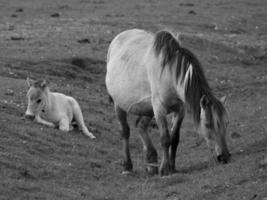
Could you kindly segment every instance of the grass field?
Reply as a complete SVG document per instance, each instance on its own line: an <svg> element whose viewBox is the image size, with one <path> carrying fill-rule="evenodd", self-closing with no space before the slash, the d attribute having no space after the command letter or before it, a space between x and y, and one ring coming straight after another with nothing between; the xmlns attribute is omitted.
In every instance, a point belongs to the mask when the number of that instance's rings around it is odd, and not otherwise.
<svg viewBox="0 0 267 200"><path fill-rule="evenodd" d="M260 0L192 0L188 1L182 0L140 0L134 1L124 0L0 0L0 167L0 200L33 199L54 200L59 199L70 200L74 199L103 200L214 200L267 200L267 194L267 26L267 2ZM135 117L130 115L131 133L131 149L135 173L127 176L122 175L122 146L119 134L119 126L113 110L113 106L109 103L104 81L107 49L110 42L119 32L131 28L141 28L154 32L164 28L181 34L182 45L188 48L197 55L202 64L209 83L217 97L227 95L228 101L226 106L230 117L227 139L232 157L231 163L224 165L210 165L206 143L197 145L199 138L192 126L191 116L187 115L182 127L176 162L178 173L165 177L146 175L141 142L138 135L138 131L134 126ZM48 79L51 90L64 93L75 97L81 105L87 126L98 138L94 142L77 131L65 133L53 128L48 128L25 119L27 85L25 81L27 76ZM159 152L159 134L156 127L152 127L148 130Z"/></svg>

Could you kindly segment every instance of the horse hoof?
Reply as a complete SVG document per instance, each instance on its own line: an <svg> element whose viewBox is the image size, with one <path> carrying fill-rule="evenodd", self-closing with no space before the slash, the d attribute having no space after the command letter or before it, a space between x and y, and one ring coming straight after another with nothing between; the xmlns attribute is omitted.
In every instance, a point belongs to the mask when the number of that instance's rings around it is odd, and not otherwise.
<svg viewBox="0 0 267 200"><path fill-rule="evenodd" d="M158 174L158 167L148 166L150 167L146 167L146 173L153 176L154 175Z"/></svg>
<svg viewBox="0 0 267 200"><path fill-rule="evenodd" d="M178 172L175 168L171 168L170 173L173 174L178 173Z"/></svg>
<svg viewBox="0 0 267 200"><path fill-rule="evenodd" d="M231 155L229 154L225 154L227 155L219 155L217 156L217 160L219 163L226 164L229 162Z"/></svg>
<svg viewBox="0 0 267 200"><path fill-rule="evenodd" d="M168 176L172 173L169 172L166 172L160 171L159 175L163 177L164 176Z"/></svg>
<svg viewBox="0 0 267 200"><path fill-rule="evenodd" d="M170 168L161 168L159 172L159 175L162 176L167 176L171 174L171 172Z"/></svg>
<svg viewBox="0 0 267 200"><path fill-rule="evenodd" d="M132 174L132 171L122 171L122 175L128 175Z"/></svg>

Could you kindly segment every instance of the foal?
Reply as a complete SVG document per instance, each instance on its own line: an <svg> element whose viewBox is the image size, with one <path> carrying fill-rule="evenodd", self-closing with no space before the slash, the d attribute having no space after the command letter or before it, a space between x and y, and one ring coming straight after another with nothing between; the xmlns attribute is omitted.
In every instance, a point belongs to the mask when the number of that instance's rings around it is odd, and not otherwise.
<svg viewBox="0 0 267 200"><path fill-rule="evenodd" d="M46 125L50 127L56 127L58 126L60 130L64 131L68 131L73 128L71 124L75 120L79 128L84 134L94 140L95 136L87 128L84 123L83 115L82 114L81 109L77 101L72 97L59 93L50 92L49 88L45 80L38 81L34 81L28 78L27 78L26 82L28 83L29 89L27 93L28 103L27 109L25 115L29 118L35 119L36 122ZM40 117L40 116L42 113L46 114L48 122Z"/></svg>

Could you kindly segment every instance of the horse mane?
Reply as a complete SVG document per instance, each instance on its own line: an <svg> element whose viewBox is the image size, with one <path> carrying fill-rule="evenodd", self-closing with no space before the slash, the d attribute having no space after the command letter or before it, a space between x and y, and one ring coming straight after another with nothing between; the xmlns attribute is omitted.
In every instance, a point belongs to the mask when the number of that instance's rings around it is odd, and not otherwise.
<svg viewBox="0 0 267 200"><path fill-rule="evenodd" d="M168 64L172 64L175 60L177 51L180 49L180 45L179 43L171 33L167 31L160 31L156 33L155 37L154 46L157 57L162 51L163 55L162 66L164 67Z"/></svg>
<svg viewBox="0 0 267 200"><path fill-rule="evenodd" d="M185 85L184 92L185 98L185 102L189 107L192 112L194 120L198 125L200 121L200 100L203 95L205 95L212 106L211 109L213 114L213 118L214 126L218 128L219 124L226 112L224 107L220 101L215 98L209 85L207 81L200 62L194 54L189 50L185 48L180 45L178 40L173 36L173 34L167 31L161 31L156 33L154 43L154 47L156 55L158 56L162 53L162 68L163 70L167 64L170 67L176 67L176 84L179 81ZM185 77L190 66L192 67L191 75L185 80ZM175 60L178 64L174 65Z"/></svg>

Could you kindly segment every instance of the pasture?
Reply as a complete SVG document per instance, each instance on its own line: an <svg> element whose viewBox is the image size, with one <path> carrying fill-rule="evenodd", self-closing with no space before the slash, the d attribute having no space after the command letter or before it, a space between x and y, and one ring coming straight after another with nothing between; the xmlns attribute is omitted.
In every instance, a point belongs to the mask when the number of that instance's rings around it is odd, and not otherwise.
<svg viewBox="0 0 267 200"><path fill-rule="evenodd" d="M0 196L0 200L31 199L50 200L54 199L131 200L196 200L231 199L262 200L267 198L267 33L267 2L260 0L189 0L163 0L48 0L44 1L28 0L0 0L0 6ZM115 36L122 31L131 28L142 28L153 32L163 29L181 33L180 37L182 44L196 54L202 64L208 81L216 96L220 97L224 95L228 97L226 107L229 113L230 123L228 127L227 141L232 157L230 163L223 165L213 165L210 161L206 144L200 140L193 127L191 116L187 114L181 129L181 137L177 152L176 165L177 173L167 177L149 176L145 173L144 155L138 132L134 125L136 118L130 115L131 134L130 145L135 173L126 176L121 174L122 168L122 144L120 138L118 122L114 113L113 105L109 103L105 85L106 59L108 45ZM86 125L98 139L92 140L76 130L65 133L53 128L49 128L25 119L27 86L26 81L27 76L34 78L44 78L49 80L51 90L73 96L79 103L82 109ZM159 152L160 146L158 129L153 123L148 131Z"/></svg>

